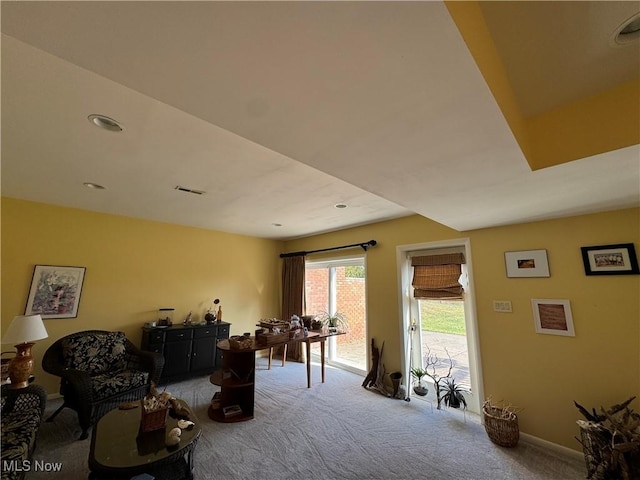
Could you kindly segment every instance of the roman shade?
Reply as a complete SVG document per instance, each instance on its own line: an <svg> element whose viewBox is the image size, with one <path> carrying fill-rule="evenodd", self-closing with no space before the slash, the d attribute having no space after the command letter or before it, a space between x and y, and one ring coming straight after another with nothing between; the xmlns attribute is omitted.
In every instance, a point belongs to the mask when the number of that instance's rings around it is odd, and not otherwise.
<svg viewBox="0 0 640 480"><path fill-rule="evenodd" d="M463 293L463 288L459 281L462 271L461 265L465 263L465 259L463 253L452 253L448 254L444 254L420 256L412 257L411 261L414 271L412 285L414 288L414 298L421 299L439 299L443 298L454 299L462 299Z"/></svg>

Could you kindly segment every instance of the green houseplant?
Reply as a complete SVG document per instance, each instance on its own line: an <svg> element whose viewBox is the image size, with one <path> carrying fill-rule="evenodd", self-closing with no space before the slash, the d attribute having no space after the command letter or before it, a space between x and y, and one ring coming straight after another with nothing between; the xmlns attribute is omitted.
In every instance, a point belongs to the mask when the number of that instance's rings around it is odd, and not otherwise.
<svg viewBox="0 0 640 480"><path fill-rule="evenodd" d="M332 314L325 312L321 318L322 323L328 327L330 332L334 332L340 329L346 330L347 324L345 315L340 312L336 312Z"/></svg>
<svg viewBox="0 0 640 480"><path fill-rule="evenodd" d="M413 390L417 395L422 396L426 396L428 392L428 388L422 383L422 378L427 375L427 372L421 368L411 368L411 374L418 382L413 386Z"/></svg>
<svg viewBox="0 0 640 480"><path fill-rule="evenodd" d="M463 406L465 410L467 407L467 403L465 398L463 394L465 390L455 383L455 379L451 378L452 379L445 379L444 392L442 396L442 400L447 407L455 408L459 408Z"/></svg>

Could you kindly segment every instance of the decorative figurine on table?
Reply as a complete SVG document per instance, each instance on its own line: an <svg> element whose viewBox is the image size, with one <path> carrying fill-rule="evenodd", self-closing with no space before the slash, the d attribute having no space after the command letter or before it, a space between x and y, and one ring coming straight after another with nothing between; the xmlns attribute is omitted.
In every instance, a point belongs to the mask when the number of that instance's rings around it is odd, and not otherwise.
<svg viewBox="0 0 640 480"><path fill-rule="evenodd" d="M292 336L291 334L292 339L294 337L298 337L301 331L302 326L300 320L300 319L297 315L293 315L291 318L290 325L290 332L293 332Z"/></svg>
<svg viewBox="0 0 640 480"><path fill-rule="evenodd" d="M186 317L184 321L184 325L191 325L192 323L192 313L190 310Z"/></svg>
<svg viewBox="0 0 640 480"><path fill-rule="evenodd" d="M211 309L210 307L205 315L205 319L208 324L213 323L217 321L215 306L219 304L220 300L216 298L216 299L213 300L213 305Z"/></svg>

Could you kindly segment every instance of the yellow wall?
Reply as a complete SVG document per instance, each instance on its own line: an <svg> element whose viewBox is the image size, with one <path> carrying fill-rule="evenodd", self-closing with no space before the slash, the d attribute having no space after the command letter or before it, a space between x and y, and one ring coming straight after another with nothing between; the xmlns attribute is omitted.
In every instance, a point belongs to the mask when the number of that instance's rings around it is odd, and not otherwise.
<svg viewBox="0 0 640 480"><path fill-rule="evenodd" d="M225 321L230 322L232 335L254 330L259 318L278 316L280 309L278 271L282 246L280 242L223 233L3 198L2 206L2 278L1 297L2 329L7 328L13 317L23 313L35 264L87 267L77 318L44 320L50 337L36 343L34 350L37 381L51 393L57 393L58 379L43 372L40 365L42 354L53 341L71 332L89 329L123 330L136 346L140 344L142 324L158 319L157 308L175 307L174 321L179 322L192 310L195 322L201 320L213 297L220 298ZM3 350L12 350L12 346L3 346Z"/></svg>
<svg viewBox="0 0 640 480"><path fill-rule="evenodd" d="M378 341L385 341L384 360L387 371L399 370L401 349L395 246L470 237L485 394L521 406L520 425L522 432L577 450L574 399L587 406L609 405L640 393L640 276L585 277L580 252L580 246L633 242L638 250L640 242L640 208L460 233L418 215L284 243L15 200L2 199L2 328L6 328L14 315L23 313L34 264L87 266L78 319L45 320L50 338L37 343L33 351L37 360L54 340L70 332L91 328L122 329L135 343L139 343L142 323L156 319L158 307L176 307L176 321L182 320L190 309L200 319L212 297L221 298L226 320L232 322L232 334L253 331L256 319L280 315L280 253L377 240L379 244L367 251L369 334ZM576 333L574 338L535 334L530 298L565 298L571 301ZM546 249L549 257L551 278L508 279L504 270L504 251ZM42 372L38 364L35 374L51 394L57 391L57 379ZM494 313L491 302L495 300L512 300L513 314Z"/></svg>
<svg viewBox="0 0 640 480"><path fill-rule="evenodd" d="M376 239L379 244L367 252L368 319L370 335L379 343L385 341L384 360L387 371L399 370L401 353L396 258L396 246L466 237L470 238L472 254L479 336L485 395L504 400L523 408L520 415L520 431L577 450L581 448L574 438L578 433L575 420L580 418L572 400L588 406L610 405L640 394L640 276L585 276L580 246L634 242L637 251L640 243L640 209L626 210L460 233L418 216L287 242L286 251L310 250ZM530 298L570 299L576 334L574 338L535 333ZM549 278L506 278L504 263L504 251L547 249L551 274ZM509 314L493 312L492 300L511 300L513 312Z"/></svg>
<svg viewBox="0 0 640 480"><path fill-rule="evenodd" d="M531 154L528 159L531 168L535 170L619 149L640 143L640 79L638 78L590 97L585 98L533 117L527 118L525 122L531 147Z"/></svg>

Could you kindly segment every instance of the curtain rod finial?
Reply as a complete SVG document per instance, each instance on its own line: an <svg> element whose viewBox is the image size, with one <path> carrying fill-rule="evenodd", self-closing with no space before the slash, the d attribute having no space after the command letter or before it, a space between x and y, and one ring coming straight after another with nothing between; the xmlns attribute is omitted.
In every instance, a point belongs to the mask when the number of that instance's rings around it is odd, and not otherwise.
<svg viewBox="0 0 640 480"><path fill-rule="evenodd" d="M371 240L367 242L360 244L364 251L367 251L367 247L372 246L374 246L378 243L374 240Z"/></svg>

